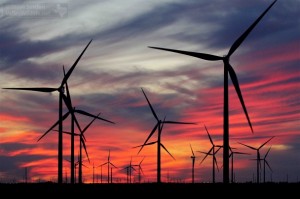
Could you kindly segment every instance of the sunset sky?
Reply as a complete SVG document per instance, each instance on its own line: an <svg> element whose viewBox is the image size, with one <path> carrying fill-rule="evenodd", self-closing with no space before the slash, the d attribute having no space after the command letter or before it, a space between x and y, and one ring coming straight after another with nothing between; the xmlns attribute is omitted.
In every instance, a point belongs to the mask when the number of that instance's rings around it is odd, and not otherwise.
<svg viewBox="0 0 300 199"><path fill-rule="evenodd" d="M175 121L194 122L198 125L179 125L165 124L162 134L162 142L175 159L162 149L162 182L191 182L192 161L190 143L196 156L195 171L195 182L212 182L212 159L210 155L200 164L205 155L198 151L208 151L211 147L204 125L207 127L215 144L223 145L223 61L211 62L184 55L147 48L153 46L214 54L221 56L227 54L231 45L257 18L273 1L269 0L149 0L101 0L73 1L62 0L50 1L21 1L1 0L0 7L0 87L58 87L63 79L62 65L68 70L91 39L93 40L70 77L68 81L73 104L77 108L102 117L117 123L111 124L97 119L85 133L87 149L91 163L84 157L83 178L86 183L93 181L93 167L96 182L100 182L101 169L100 165L106 162L109 149L111 161L117 168L113 169L114 182L126 182L126 168L132 159L132 164L138 165L142 158L143 182L156 182L156 145L147 146L138 154L139 149L134 147L143 144L156 123L141 89L143 88L159 118ZM260 150L262 158L271 146L267 159L273 171L266 168L266 180L295 182L300 180L300 14L300 0L278 0L232 56L230 61L238 77L244 100L254 129L252 133L232 83L229 78L230 146L237 150L251 155L234 155L234 169L236 182L246 182L256 179L256 161L256 152L238 143L258 147L273 136L276 136ZM37 143L38 138L58 120L58 93L43 93L0 89L0 182L24 181L25 167L30 181L57 181L57 132L52 131ZM70 177L70 135L64 135L64 160L63 165L64 181ZM216 171L216 182L222 182L222 149L216 155L220 171ZM92 119L88 117L77 115L83 129ZM103 182L107 182L107 166L102 168ZM70 118L64 122L64 130L70 131ZM76 159L79 148L79 141L76 137ZM138 172L133 172L133 180L138 181ZM157 132L150 141L156 141Z"/></svg>

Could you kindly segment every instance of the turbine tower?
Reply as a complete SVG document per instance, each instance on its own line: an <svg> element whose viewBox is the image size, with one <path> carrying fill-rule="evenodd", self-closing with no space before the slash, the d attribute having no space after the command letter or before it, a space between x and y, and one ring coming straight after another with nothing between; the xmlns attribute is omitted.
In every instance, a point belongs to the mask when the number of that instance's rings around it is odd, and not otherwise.
<svg viewBox="0 0 300 199"><path fill-rule="evenodd" d="M191 158L192 160L192 183L194 183L194 171L195 159L196 157L192 148L191 143L190 146L192 154Z"/></svg>

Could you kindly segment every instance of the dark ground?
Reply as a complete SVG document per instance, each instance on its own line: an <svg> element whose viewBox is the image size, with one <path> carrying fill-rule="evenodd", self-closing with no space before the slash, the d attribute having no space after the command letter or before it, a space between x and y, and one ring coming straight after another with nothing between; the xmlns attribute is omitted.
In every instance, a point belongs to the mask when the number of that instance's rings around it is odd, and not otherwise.
<svg viewBox="0 0 300 199"><path fill-rule="evenodd" d="M158 184L154 183L128 184L75 184L73 185L69 184L43 183L30 183L26 184L20 183L14 184L0 184L0 192L3 197L0 198L8 198L15 196L26 198L30 197L33 198L46 198L50 197L54 199L59 199L50 196L68 196L67 198L74 197L76 198L80 196L92 196L96 198L112 197L113 198L148 198L152 196L156 198L164 196L175 198L215 198L214 196L225 196L231 198L248 198L252 197L259 198L268 198L272 197L289 198L298 198L300 194L300 183L270 183L260 184L244 183L228 184L218 183L214 184L210 183L197 183L193 184L189 183L166 183ZM203 197L205 196L211 196L213 197Z"/></svg>

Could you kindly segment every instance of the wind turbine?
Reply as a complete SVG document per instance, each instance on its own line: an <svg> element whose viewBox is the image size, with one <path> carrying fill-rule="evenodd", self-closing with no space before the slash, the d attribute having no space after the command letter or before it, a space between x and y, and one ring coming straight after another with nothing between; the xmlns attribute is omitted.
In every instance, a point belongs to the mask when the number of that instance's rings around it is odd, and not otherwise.
<svg viewBox="0 0 300 199"><path fill-rule="evenodd" d="M85 142L86 140L84 134L86 131L96 119L101 118L99 117L100 113L98 115L94 117L92 121L86 125L84 129L82 130L79 124L78 125L79 131L80 129L80 134L73 132L75 131L71 132L64 131L62 132L70 135L73 136L79 136L79 162L81 163L82 161L82 147L84 147L85 152L89 162L90 162L86 147ZM78 173L79 171L78 180L79 178L79 183L82 183L82 165L83 164L79 164L79 168ZM71 160L71 164L73 164L72 160ZM74 168L74 174L75 172L75 166ZM73 156L71 156L71 159L72 159ZM72 166L71 169L72 171ZM72 118L74 118L73 116ZM74 158L73 159L74 161Z"/></svg>
<svg viewBox="0 0 300 199"><path fill-rule="evenodd" d="M197 124L195 123L184 122L172 121L167 121L159 119L144 91L142 88L142 91L146 99L151 110L153 115L157 122L153 129L143 144L136 147L140 147L140 150L138 151L138 155L145 145L151 145L157 143L157 183L161 183L161 147L174 159L175 159L169 152L161 142L161 136L163 124ZM158 137L157 141L148 143L148 141L155 132L157 128L158 130Z"/></svg>
<svg viewBox="0 0 300 199"><path fill-rule="evenodd" d="M223 183L229 183L229 109L228 86L228 72L230 76L242 106L252 132L253 134L253 129L242 95L240 87L238 81L237 76L233 68L230 63L230 58L232 54L233 54L246 38L249 34L264 16L274 4L278 0L275 0L254 22L232 45L226 55L222 57L220 56L210 54L194 52L186 51L171 49L166 48L154 47L149 46L150 48L172 52L186 55L206 60L211 61L223 61L224 65L224 96L223 119L223 126L224 130L223 137L223 166L224 164L223 171Z"/></svg>
<svg viewBox="0 0 300 199"><path fill-rule="evenodd" d="M213 179L213 183L215 183L215 166L216 164L218 171L219 169L217 164L217 160L215 156L217 153L222 147L221 145L215 145L209 133L209 131L208 131L206 126L204 125L205 128L212 146L208 152L197 151L204 154L206 154L200 163L200 164L206 159L208 155L212 155L213 157L213 163L212 161L213 165L212 172ZM215 149L218 148L217 150Z"/></svg>
<svg viewBox="0 0 300 199"><path fill-rule="evenodd" d="M108 169L107 167L108 171L108 175L107 180L109 184L110 182L110 165L111 165L115 168L117 168L114 164L110 162L110 149L109 151L107 160L108 161L104 163L100 166L103 166L107 164Z"/></svg>
<svg viewBox="0 0 300 199"><path fill-rule="evenodd" d="M132 166L137 166L138 168L139 173L138 174L139 183L141 183L141 173L143 173L143 171L141 165L145 157L143 157L143 158L138 165L134 165Z"/></svg>
<svg viewBox="0 0 300 199"><path fill-rule="evenodd" d="M74 183L76 183L76 169L79 164L80 166L80 156L78 152L78 160L74 163L75 173L74 171L75 174ZM82 163L81 164L81 165L87 168L89 168L87 166ZM65 159L66 161L70 162L71 165L72 163L72 161ZM71 134L68 132L64 132L62 133Z"/></svg>
<svg viewBox="0 0 300 199"><path fill-rule="evenodd" d="M95 166L93 161L93 185L95 181Z"/></svg>
<svg viewBox="0 0 300 199"><path fill-rule="evenodd" d="M77 64L88 47L92 41L92 39L91 39L79 56L64 77L61 82L59 86L60 87L55 88L49 87L45 87L25 88L4 88L2 89L22 90L29 91L42 92L51 93L55 91L59 92L59 118L58 123L59 127L58 140L58 182L59 184L63 183L63 132L62 134L63 128L62 120L63 116L63 106L62 104L63 100L66 104L67 103L67 99L65 95L64 94L64 86L67 81L71 75Z"/></svg>
<svg viewBox="0 0 300 199"><path fill-rule="evenodd" d="M230 151L229 159L230 157L231 159L231 183L235 182L234 181L234 178L233 173L234 175L233 169L234 171L233 167L234 169L234 154L237 154L250 155L249 153L240 152L236 151L233 151L233 148L229 147Z"/></svg>
<svg viewBox="0 0 300 199"><path fill-rule="evenodd" d="M137 170L133 167L132 162L132 157L131 157L129 165L123 168L124 169L126 169L127 177L127 184L128 182L131 183L131 172L132 174L131 170L135 170L133 171Z"/></svg>
<svg viewBox="0 0 300 199"><path fill-rule="evenodd" d="M266 159L270 151L271 147L270 146L267 152L262 160L263 160L263 165L264 173L263 171L264 175L264 184L265 182L265 170L266 164L272 173L273 172L267 160Z"/></svg>
<svg viewBox="0 0 300 199"><path fill-rule="evenodd" d="M101 170L100 175L100 181L102 185L102 166L104 165L100 164L102 165L98 165L97 167L101 167L101 169L100 172Z"/></svg>
<svg viewBox="0 0 300 199"><path fill-rule="evenodd" d="M74 175L75 173L74 149L74 141L75 135L79 135L74 132L74 124L75 122L80 132L82 132L82 131L79 124L75 114L76 113L97 119L99 119L114 124L114 122L112 122L106 119L99 117L100 113L97 116L89 113L85 111L76 109L73 107L71 98L68 86L68 84L66 81L66 89L67 93L66 100L67 98L66 105L69 110L62 118L63 121L67 118L70 113L71 113L71 132L62 131L64 132L62 133L66 133L70 135L71 135L71 184L73 184L75 183L74 179L75 177ZM59 122L58 120L56 123L38 139L38 141L40 140L50 132ZM81 136L80 140L83 141L84 141ZM64 74L65 76L65 71L63 67ZM82 147L80 144L80 148L82 148Z"/></svg>
<svg viewBox="0 0 300 199"><path fill-rule="evenodd" d="M260 166L260 160L261 160L260 156L260 152L259 150L272 139L276 136L274 136L272 137L265 142L257 148L255 148L251 146L238 142L238 143L247 147L253 150L257 151L257 159L256 157L257 163L257 183L259 183L260 179L259 181Z"/></svg>
<svg viewBox="0 0 300 199"><path fill-rule="evenodd" d="M74 159L74 139L75 135L74 128L74 122L76 123L78 128L81 133L82 131L74 113L79 113L79 114L98 119L114 124L114 122L108 120L101 117L99 117L100 113L96 116L85 111L76 109L73 107L71 97L68 86L68 83L66 82L67 100L68 103L66 104L69 110L69 113L70 111L72 116L71 121L71 160L73 163L71 167L71 182L73 185L74 181ZM84 136L80 136L80 140L84 142L85 141L81 139L84 138ZM49 131L45 133L44 134L39 140L46 135ZM80 142L80 151L82 147ZM80 170L81 172L81 168L80 166ZM64 73L65 75L65 70ZM81 153L80 154L81 156Z"/></svg>
<svg viewBox="0 0 300 199"><path fill-rule="evenodd" d="M192 148L191 143L190 146L192 154L191 158L192 160L192 183L194 183L194 171L195 159L196 157Z"/></svg>

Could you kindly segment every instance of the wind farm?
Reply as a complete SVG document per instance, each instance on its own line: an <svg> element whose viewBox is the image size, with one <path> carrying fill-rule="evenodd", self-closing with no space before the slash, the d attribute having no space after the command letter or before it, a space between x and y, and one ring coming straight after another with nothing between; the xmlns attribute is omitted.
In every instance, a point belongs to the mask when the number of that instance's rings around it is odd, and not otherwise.
<svg viewBox="0 0 300 199"><path fill-rule="evenodd" d="M39 2L23 2L17 5L8 2L0 4L1 17L0 22L3 28L0 32L0 92L0 190L9 185L24 186L52 186L51 190L58 190L56 184L78 191L87 188L96 192L110 190L109 195L125 189L132 192L146 191L188 190L190 194L211 187L215 190L228 184L228 190L236 189L240 186L258 187L271 186L291 186L299 183L299 147L300 141L299 109L299 53L297 19L300 14L294 10L300 3L294 1L270 0L245 2L240 0L231 2L215 1L148 1L141 4L133 0L124 2L91 0L83 6L78 2L40 4ZM26 16L35 12L37 16Z"/></svg>

